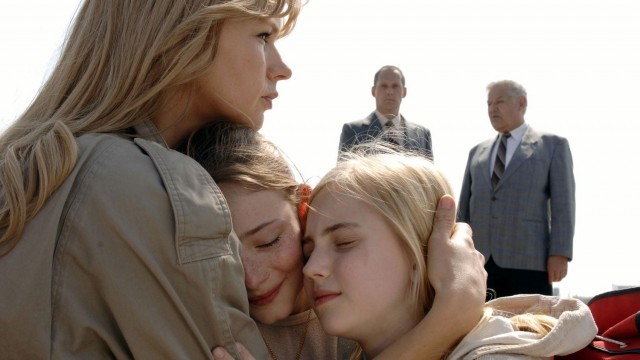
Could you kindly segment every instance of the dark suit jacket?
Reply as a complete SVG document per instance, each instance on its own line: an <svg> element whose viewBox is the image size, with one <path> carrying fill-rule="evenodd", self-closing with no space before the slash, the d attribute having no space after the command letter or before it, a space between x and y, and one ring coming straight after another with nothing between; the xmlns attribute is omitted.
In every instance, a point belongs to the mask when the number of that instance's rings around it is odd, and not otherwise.
<svg viewBox="0 0 640 360"><path fill-rule="evenodd" d="M507 268L546 271L547 256L558 255L571 259L575 220L575 185L571 152L567 139L551 134L537 132L529 126L496 188L492 188L490 176L491 152L498 137L479 144L470 151L460 194L458 220L469 223L472 227L475 246L488 260L490 255L499 266Z"/></svg>
<svg viewBox="0 0 640 360"><path fill-rule="evenodd" d="M380 137L383 133L383 125L378 118L375 111L364 119L344 124L340 139L339 151L338 158L343 152L347 151L357 144L371 141ZM430 131L423 126L409 122L403 117L401 117L405 125L405 141L403 147L408 150L415 151L423 154L430 159L433 160L432 144Z"/></svg>

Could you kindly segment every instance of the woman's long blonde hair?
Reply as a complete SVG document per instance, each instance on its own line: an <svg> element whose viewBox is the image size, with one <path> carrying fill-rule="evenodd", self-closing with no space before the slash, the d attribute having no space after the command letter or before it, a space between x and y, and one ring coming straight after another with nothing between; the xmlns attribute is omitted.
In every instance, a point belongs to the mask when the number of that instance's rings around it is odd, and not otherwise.
<svg viewBox="0 0 640 360"><path fill-rule="evenodd" d="M94 1L86 0L78 11L65 43L59 60L50 76L26 111L0 136L0 227L3 232L0 241L0 256L9 252L19 240L27 221L33 217L69 174L77 161L77 146L74 138L85 133L126 133L127 129L150 119L161 104L161 97L168 89L189 83L204 73L213 60L220 26L224 20L232 18L255 18L276 17L284 19L281 36L288 34L294 27L301 5L301 0L126 0Z"/></svg>

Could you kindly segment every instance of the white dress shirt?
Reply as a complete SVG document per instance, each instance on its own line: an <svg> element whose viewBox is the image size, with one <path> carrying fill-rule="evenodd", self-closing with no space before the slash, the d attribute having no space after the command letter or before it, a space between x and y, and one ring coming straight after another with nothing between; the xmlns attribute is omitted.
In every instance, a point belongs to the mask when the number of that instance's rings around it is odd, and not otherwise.
<svg viewBox="0 0 640 360"><path fill-rule="evenodd" d="M515 129L510 132L511 136L507 140L506 149L505 172L507 168L510 161L519 145L520 144L525 132L528 127L528 123L524 123ZM492 176L498 147L500 140L499 136L492 149L489 176Z"/></svg>

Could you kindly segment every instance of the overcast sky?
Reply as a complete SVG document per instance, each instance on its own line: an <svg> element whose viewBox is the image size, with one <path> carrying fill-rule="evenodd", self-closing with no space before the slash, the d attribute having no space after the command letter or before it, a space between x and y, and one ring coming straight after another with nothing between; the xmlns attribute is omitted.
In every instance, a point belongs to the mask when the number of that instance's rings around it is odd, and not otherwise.
<svg viewBox="0 0 640 360"><path fill-rule="evenodd" d="M279 85L280 96L267 114L263 132L284 150L300 170L304 178L314 182L334 165L342 123L366 117L376 105L370 93L374 71L384 64L398 65L405 72L408 92L400 111L408 119L426 126L432 132L436 164L447 174L454 188L459 191L469 149L476 144L495 135L486 114L486 84L494 80L513 79L523 84L530 95L526 121L535 129L557 133L568 138L573 154L577 188L577 222L573 260L567 278L557 285L563 295L590 295L611 289L611 285L640 284L640 265L631 249L637 249L640 238L637 226L640 204L636 164L640 151L635 143L639 128L640 106L638 87L640 80L640 2L633 0L608 1L546 0L531 2L507 0L471 1L310 0L303 10L296 31L278 43L283 57L293 71L293 78ZM27 2L1 2L0 7L0 129L6 127L30 102L54 61L69 22L77 6L78 0L36 1Z"/></svg>

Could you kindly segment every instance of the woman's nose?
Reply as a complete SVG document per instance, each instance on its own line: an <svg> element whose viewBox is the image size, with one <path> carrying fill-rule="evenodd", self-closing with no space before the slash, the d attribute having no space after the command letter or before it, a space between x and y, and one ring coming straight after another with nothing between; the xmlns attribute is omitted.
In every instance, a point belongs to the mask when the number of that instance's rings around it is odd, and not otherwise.
<svg viewBox="0 0 640 360"><path fill-rule="evenodd" d="M292 70L285 64L280 55L278 51L274 47L272 54L272 59L270 65L268 69L268 78L276 81L285 80L289 79L292 75Z"/></svg>

